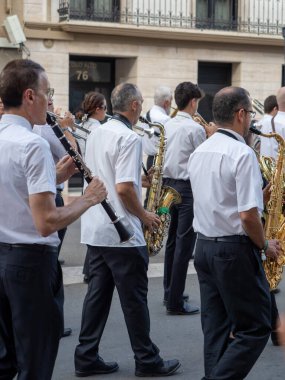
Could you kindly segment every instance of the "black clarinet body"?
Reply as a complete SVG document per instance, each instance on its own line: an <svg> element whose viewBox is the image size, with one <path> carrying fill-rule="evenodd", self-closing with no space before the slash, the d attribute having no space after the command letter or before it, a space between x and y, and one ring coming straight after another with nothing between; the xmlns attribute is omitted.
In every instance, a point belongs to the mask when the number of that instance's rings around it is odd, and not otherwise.
<svg viewBox="0 0 285 380"><path fill-rule="evenodd" d="M88 184L91 182L93 177L91 172L84 162L81 156L72 146L66 138L60 127L57 122L56 117L51 113L47 111L47 123L49 124L69 155L72 157L76 166L79 170ZM106 198L100 203L110 218L120 237L121 244L132 239L133 235L124 225Z"/></svg>

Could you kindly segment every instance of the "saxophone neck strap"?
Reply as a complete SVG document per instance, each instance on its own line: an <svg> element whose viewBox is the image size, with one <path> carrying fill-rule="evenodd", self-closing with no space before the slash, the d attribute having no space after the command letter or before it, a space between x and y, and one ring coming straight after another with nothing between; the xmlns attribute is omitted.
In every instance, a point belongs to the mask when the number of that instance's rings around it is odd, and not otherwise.
<svg viewBox="0 0 285 380"><path fill-rule="evenodd" d="M219 128L216 132L226 135L229 137L234 138L232 139L238 140L238 138L231 133L225 130L220 129Z"/></svg>
<svg viewBox="0 0 285 380"><path fill-rule="evenodd" d="M146 113L146 117L147 121L151 122L150 114L150 110Z"/></svg>
<svg viewBox="0 0 285 380"><path fill-rule="evenodd" d="M121 122L127 127L132 130L132 125L128 119L123 115L118 113L114 113L114 114L111 119L112 121L112 119L117 120Z"/></svg>

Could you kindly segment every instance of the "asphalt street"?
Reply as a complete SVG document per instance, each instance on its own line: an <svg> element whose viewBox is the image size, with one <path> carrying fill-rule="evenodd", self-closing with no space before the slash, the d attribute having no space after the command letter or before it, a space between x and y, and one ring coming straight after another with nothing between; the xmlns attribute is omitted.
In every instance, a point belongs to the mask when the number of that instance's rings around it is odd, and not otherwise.
<svg viewBox="0 0 285 380"><path fill-rule="evenodd" d="M182 365L181 369L175 377L180 380L184 379L199 380L203 377L203 337L200 322L200 315L190 316L167 316L162 301L162 279L161 274L157 277L149 279L149 306L151 321L151 335L153 340L160 348L162 357L166 359L177 358L181 361ZM131 350L126 328L117 294L115 293L110 315L103 335L99 354L107 361L117 361L120 367L119 371L114 374L90 376L89 379L135 379L133 354ZM83 300L87 289L87 285L80 283L65 286L65 325L73 329L72 335L61 340L60 346L53 377L54 380L66 380L75 379L73 359L74 351L78 341ZM275 346L269 341L264 351L246 380L271 380L285 379L285 350ZM79 243L80 229L80 224L78 221L69 227L63 246L61 255L65 262L65 268L82 265L86 249ZM199 288L196 274L190 274L187 278L186 292L190 294L190 301L199 305ZM283 281L280 285L281 292L276 296L280 311L285 311L285 286ZM163 263L163 252L149 262Z"/></svg>

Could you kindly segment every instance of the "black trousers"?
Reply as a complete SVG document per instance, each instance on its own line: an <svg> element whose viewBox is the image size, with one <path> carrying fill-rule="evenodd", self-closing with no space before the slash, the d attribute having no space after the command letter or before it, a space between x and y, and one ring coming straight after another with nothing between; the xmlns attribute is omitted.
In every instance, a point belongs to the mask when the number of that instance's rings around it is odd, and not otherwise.
<svg viewBox="0 0 285 380"><path fill-rule="evenodd" d="M180 193L182 199L182 203L172 207L170 213L171 219L165 251L164 274L164 299L168 302L167 307L173 309L177 309L183 306L183 292L184 292L189 262L192 257L196 239L196 234L193 229L192 225L193 219L193 197L190 182L170 179L164 179L164 185L172 187Z"/></svg>
<svg viewBox="0 0 285 380"><path fill-rule="evenodd" d="M57 258L57 248L42 246L35 248L19 248L5 247L0 244L0 380L12 380L17 373L19 380L51 380L63 327L63 298L62 273Z"/></svg>
<svg viewBox="0 0 285 380"><path fill-rule="evenodd" d="M198 238L195 253L194 265L197 271L200 286L201 300L201 318L204 337L204 353L205 379L218 380L241 380L246 377L266 345L271 331L271 302L269 288L262 265L259 252L251 242L243 243L204 241ZM229 339L230 332L234 334L234 339Z"/></svg>
<svg viewBox="0 0 285 380"><path fill-rule="evenodd" d="M150 321L147 301L148 281L147 277L148 259L148 255L146 247L127 247L123 248L88 246L89 262L90 266L89 271L89 281L87 294L85 298L83 307L81 329L79 339L80 344L76 347L75 354L75 369L84 371L91 370L94 363L98 357L99 345L110 310L114 288L116 286L119 296L132 348L135 355L136 366L140 368L160 364L162 360L159 355L159 350L152 342L150 338Z"/></svg>

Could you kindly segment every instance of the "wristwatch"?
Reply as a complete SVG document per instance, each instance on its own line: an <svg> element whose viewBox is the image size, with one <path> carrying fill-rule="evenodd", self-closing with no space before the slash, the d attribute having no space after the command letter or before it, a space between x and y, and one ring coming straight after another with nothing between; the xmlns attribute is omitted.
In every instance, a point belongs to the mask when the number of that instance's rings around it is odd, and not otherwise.
<svg viewBox="0 0 285 380"><path fill-rule="evenodd" d="M267 250L268 246L268 240L265 240L265 244L263 248L261 249L260 250L261 257L262 261L265 261L266 259L266 254L265 254Z"/></svg>

